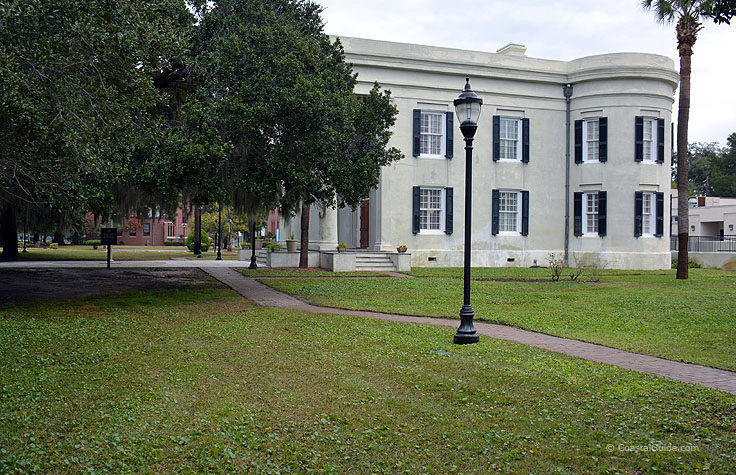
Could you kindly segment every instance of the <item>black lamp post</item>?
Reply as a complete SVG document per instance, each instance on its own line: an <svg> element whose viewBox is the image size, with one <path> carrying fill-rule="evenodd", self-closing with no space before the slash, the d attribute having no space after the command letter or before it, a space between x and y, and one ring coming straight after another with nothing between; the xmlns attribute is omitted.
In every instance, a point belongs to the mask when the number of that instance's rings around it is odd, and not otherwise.
<svg viewBox="0 0 736 475"><path fill-rule="evenodd" d="M470 273L471 251L471 215L472 193L472 145L483 100L472 91L469 82L469 77L466 77L466 84L463 91L454 102L458 119L460 123L460 128L465 140L466 162L465 207L464 280L464 296L463 305L460 311L461 323L454 337L454 344L469 344L479 342L479 337L473 325L474 312L470 304Z"/></svg>
<svg viewBox="0 0 736 475"><path fill-rule="evenodd" d="M222 208L221 207L221 203L218 203L218 221L217 244L217 253L216 260L222 260L221 251L221 243L222 239L221 234L222 234L221 215Z"/></svg>

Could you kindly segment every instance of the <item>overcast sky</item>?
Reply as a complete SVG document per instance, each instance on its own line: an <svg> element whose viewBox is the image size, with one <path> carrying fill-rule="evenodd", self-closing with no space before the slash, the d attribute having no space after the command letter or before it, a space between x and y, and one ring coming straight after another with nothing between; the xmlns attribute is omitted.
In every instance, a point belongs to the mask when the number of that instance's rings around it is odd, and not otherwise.
<svg viewBox="0 0 736 475"><path fill-rule="evenodd" d="M673 25L658 25L653 14L642 10L640 0L589 1L581 0L526 0L513 2L488 0L466 0L454 2L443 0L317 0L325 9L322 15L328 34L493 52L510 42L526 44L528 56L548 59L569 60L590 55L617 52L641 52L662 54L671 57L679 70L679 61ZM715 25L710 21L700 33L694 49L689 142L719 142L724 145L728 135L736 130L736 95L734 88L736 77L736 25ZM678 112L673 109L673 121Z"/></svg>

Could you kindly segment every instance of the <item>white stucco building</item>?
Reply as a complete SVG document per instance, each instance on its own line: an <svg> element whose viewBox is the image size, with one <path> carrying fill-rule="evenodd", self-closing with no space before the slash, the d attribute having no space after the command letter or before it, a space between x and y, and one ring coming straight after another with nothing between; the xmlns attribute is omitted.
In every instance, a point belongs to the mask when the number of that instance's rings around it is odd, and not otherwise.
<svg viewBox="0 0 736 475"><path fill-rule="evenodd" d="M333 249L340 240L352 248L392 251L400 244L408 246L413 266L462 266L464 225L464 144L452 103L463 88L466 74L483 103L473 152L472 266L520 266L545 265L548 254L569 251L570 259L597 256L609 267L650 269L670 267L669 238L664 224L669 222L671 111L679 77L670 58L652 54L620 53L586 57L567 62L527 57L523 45L512 44L490 53L342 37L347 57L358 74L357 94L367 93L375 81L390 92L399 112L390 144L403 151L405 158L382 170L380 183L358 210L314 210L310 235L314 248ZM282 235L299 234L298 218L282 224ZM573 86L569 102L563 92L566 85Z"/></svg>

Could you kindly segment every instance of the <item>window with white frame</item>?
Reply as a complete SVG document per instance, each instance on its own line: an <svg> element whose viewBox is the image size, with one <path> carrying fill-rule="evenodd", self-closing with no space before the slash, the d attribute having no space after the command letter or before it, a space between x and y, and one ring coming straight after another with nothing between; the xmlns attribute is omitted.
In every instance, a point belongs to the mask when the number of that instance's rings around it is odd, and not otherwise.
<svg viewBox="0 0 736 475"><path fill-rule="evenodd" d="M647 191L642 194L642 236L654 236L656 229L655 194Z"/></svg>
<svg viewBox="0 0 736 475"><path fill-rule="evenodd" d="M583 135L584 139L583 156L583 162L599 162L599 121L598 117L593 119L587 119L583 121Z"/></svg>
<svg viewBox="0 0 736 475"><path fill-rule="evenodd" d="M521 119L505 118L501 117L500 120L500 160L521 160L521 151L522 147L520 146L521 128Z"/></svg>
<svg viewBox="0 0 736 475"><path fill-rule="evenodd" d="M657 153L657 119L653 118L645 118L643 120L643 161L648 162L652 162L656 161Z"/></svg>
<svg viewBox="0 0 736 475"><path fill-rule="evenodd" d="M444 189L440 188L422 188L420 191L420 232L444 232L445 218L445 198Z"/></svg>
<svg viewBox="0 0 736 475"><path fill-rule="evenodd" d="M501 190L499 193L499 232L503 232L516 233L521 232L521 192L517 191L505 191Z"/></svg>
<svg viewBox="0 0 736 475"><path fill-rule="evenodd" d="M420 142L420 155L425 156L430 156L443 157L445 153L445 114L441 112L429 112L421 111Z"/></svg>
<svg viewBox="0 0 736 475"><path fill-rule="evenodd" d="M589 235L598 235L598 217L599 207L598 192L583 193L583 224L582 222L583 233Z"/></svg>

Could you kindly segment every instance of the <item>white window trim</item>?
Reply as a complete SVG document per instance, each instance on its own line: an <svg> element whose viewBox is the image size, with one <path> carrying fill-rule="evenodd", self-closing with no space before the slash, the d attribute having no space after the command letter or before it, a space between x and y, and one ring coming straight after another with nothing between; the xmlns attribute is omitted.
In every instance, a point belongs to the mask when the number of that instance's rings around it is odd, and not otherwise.
<svg viewBox="0 0 736 475"><path fill-rule="evenodd" d="M446 228L446 189L443 187L422 186L420 189L420 197L422 190L440 190L441 203L440 216L440 229L435 230L423 229L421 227L421 218L420 221L420 228L418 234L427 235L441 235L445 234ZM421 204L419 211L421 215Z"/></svg>
<svg viewBox="0 0 736 475"><path fill-rule="evenodd" d="M594 194L598 196L598 191L591 192L583 192L582 215L582 237L599 237L599 232L587 232L588 226L588 216L587 207L589 196ZM600 205L597 211L600 212Z"/></svg>
<svg viewBox="0 0 736 475"><path fill-rule="evenodd" d="M647 129L646 128L649 124L651 128L651 134L652 138L649 146L650 150L650 159L644 158L646 157L642 149L642 163L657 163L658 136L657 135L657 118L653 117L643 117L643 129ZM642 132L642 139L643 149L646 147L646 143L643 138L644 134L644 130Z"/></svg>
<svg viewBox="0 0 736 475"><path fill-rule="evenodd" d="M522 162L523 146L523 136L522 119L514 117L501 117L500 120L510 120L515 121L517 130L517 137L516 158L503 158L499 156L499 161L506 162ZM499 148L502 139L499 135Z"/></svg>
<svg viewBox="0 0 736 475"><path fill-rule="evenodd" d="M595 121L599 121L600 118L587 118L582 120L582 159L583 163L597 163L601 160L599 156L594 160L589 158L588 151L588 142L587 138L588 126L588 122ZM600 127L598 131L599 132L598 139L598 144L600 144Z"/></svg>
<svg viewBox="0 0 736 475"><path fill-rule="evenodd" d="M652 192L642 192L642 207L641 211L642 221L642 232L641 237L655 237L656 231L656 193ZM644 230L644 222L646 218L644 214L644 204L645 196L650 196L650 209L649 224L650 232L645 234Z"/></svg>
<svg viewBox="0 0 736 475"><path fill-rule="evenodd" d="M420 153L418 158L445 159L446 157L447 134L446 127L446 111L432 110L426 110L422 109L420 113ZM442 129L440 149L440 154L427 154L421 153L421 114L436 114L441 115L441 127Z"/></svg>
<svg viewBox="0 0 736 475"><path fill-rule="evenodd" d="M499 189L499 230L498 235L513 236L520 236L522 227L522 211L523 207L522 198L523 200L522 192L518 190L511 190ZM515 193L517 196L516 228L516 231L500 231L500 217L502 212L500 206L501 206L500 201L501 200L500 195L503 193Z"/></svg>

